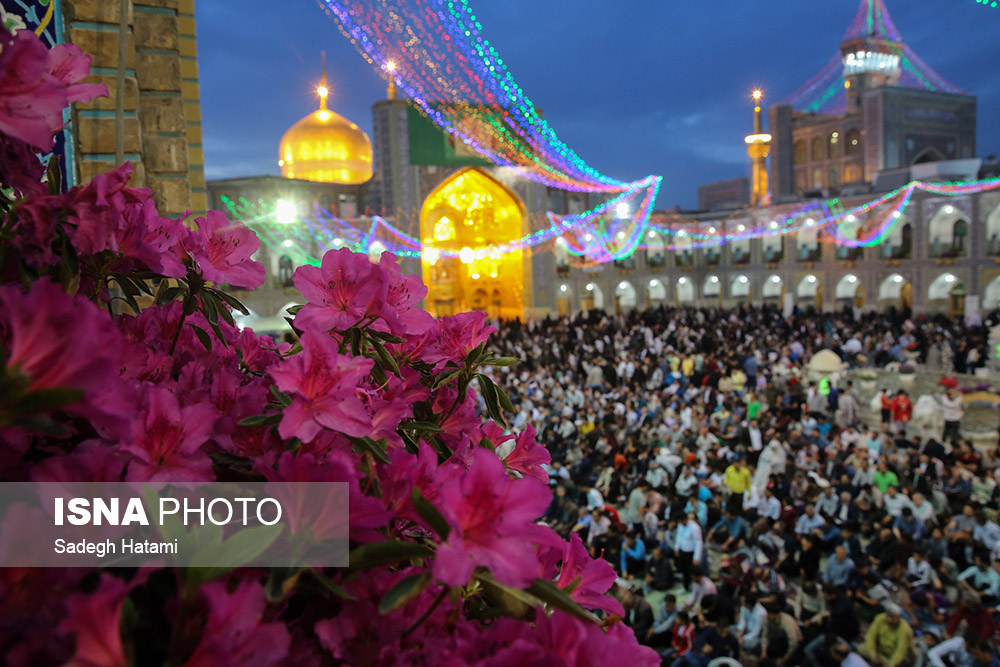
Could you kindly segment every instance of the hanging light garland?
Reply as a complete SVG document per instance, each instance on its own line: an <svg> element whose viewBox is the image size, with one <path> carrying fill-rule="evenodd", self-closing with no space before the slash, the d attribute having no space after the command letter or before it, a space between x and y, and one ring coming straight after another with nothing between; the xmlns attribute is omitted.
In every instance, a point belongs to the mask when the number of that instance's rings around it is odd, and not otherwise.
<svg viewBox="0 0 1000 667"><path fill-rule="evenodd" d="M652 214L659 180L638 181L636 187L585 213L561 217L550 212L536 218L539 229L521 238L484 248L473 248L472 252L488 252L498 256L555 242L585 264L598 264L627 259L640 249L672 251L710 247L802 233L822 234L823 241L850 248L874 247L886 241L896 225L906 220L905 211L916 191L948 197L975 194L1000 188L1000 177L983 181L942 183L915 181L846 210L839 199L807 202L781 217L768 220L759 217L766 209L738 211L727 219L705 223L678 215ZM358 252L389 251L401 257L421 258L422 240L404 232L380 216L350 220L340 219L317 206L309 215L297 215L292 224L280 222L276 206L267 202L221 198L231 215L254 229L266 245L300 263L317 265L324 251L346 246ZM434 249L438 257L460 257L459 250ZM636 217L647 221L644 225L631 224L633 217L622 213L635 205Z"/></svg>

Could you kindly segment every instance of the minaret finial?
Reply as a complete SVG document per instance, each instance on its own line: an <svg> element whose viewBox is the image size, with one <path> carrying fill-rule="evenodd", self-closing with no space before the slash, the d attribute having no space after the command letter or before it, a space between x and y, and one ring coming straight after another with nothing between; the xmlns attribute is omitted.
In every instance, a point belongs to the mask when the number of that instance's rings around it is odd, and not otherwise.
<svg viewBox="0 0 1000 667"><path fill-rule="evenodd" d="M320 109L325 111L327 108L327 98L329 94L329 90L326 60L326 52L321 50L322 64L322 77L321 82L317 89L317 93L320 98Z"/></svg>
<svg viewBox="0 0 1000 667"><path fill-rule="evenodd" d="M394 73L396 69L396 63L393 61L388 61L385 66L388 76L387 100L396 100L396 87L394 79Z"/></svg>

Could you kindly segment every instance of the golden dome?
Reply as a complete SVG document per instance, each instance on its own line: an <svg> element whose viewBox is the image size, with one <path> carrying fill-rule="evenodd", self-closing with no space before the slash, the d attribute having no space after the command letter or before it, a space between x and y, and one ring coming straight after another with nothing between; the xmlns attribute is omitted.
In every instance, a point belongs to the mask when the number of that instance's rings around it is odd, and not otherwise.
<svg viewBox="0 0 1000 667"><path fill-rule="evenodd" d="M317 91L321 100L320 109L299 120L282 137L279 148L280 156L279 163L283 177L342 184L361 184L372 178L373 153L370 138L357 125L340 115L327 109L326 101L328 93L324 59L324 71L323 80Z"/></svg>

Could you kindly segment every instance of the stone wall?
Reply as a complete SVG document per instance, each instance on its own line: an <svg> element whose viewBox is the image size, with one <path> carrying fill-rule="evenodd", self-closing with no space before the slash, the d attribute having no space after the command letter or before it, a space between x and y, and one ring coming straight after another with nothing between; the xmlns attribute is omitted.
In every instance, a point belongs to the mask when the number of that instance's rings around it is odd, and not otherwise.
<svg viewBox="0 0 1000 667"><path fill-rule="evenodd" d="M105 83L111 96L75 106L72 118L75 140L74 167L82 182L115 167L117 75L119 52L119 21L122 1L129 2L124 94L124 155L134 166L134 185L150 187L162 215L177 215L189 210L202 213L207 206L203 161L194 4L194 0L64 0L64 41L75 43L92 57L92 76L87 80Z"/></svg>

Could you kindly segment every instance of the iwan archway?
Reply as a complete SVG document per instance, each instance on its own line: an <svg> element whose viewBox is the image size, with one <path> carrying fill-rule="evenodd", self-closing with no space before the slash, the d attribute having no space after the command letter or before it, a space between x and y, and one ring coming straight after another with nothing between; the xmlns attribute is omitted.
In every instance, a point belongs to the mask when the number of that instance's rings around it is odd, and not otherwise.
<svg viewBox="0 0 1000 667"><path fill-rule="evenodd" d="M442 316L475 309L486 311L491 317L524 318L527 306L526 297L530 298L530 286L525 286L525 263L530 261L530 250L505 248L505 244L521 238L526 211L518 197L490 174L478 168L467 168L457 172L437 187L426 199L421 210L422 266L423 279L428 288L426 306L431 315Z"/></svg>

